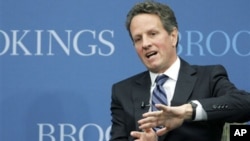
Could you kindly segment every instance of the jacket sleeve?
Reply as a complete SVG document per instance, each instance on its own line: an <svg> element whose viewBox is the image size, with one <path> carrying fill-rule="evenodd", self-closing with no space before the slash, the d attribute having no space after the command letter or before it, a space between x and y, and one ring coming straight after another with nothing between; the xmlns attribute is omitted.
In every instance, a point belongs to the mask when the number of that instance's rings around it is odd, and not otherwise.
<svg viewBox="0 0 250 141"><path fill-rule="evenodd" d="M227 73L224 67L220 65L217 65L212 68L210 75L210 82L209 89L211 90L212 96L211 98L201 99L199 101L202 105L207 114L207 120L222 120L226 122L245 122L250 120L250 95L248 92L241 90L237 89L234 84L229 81Z"/></svg>

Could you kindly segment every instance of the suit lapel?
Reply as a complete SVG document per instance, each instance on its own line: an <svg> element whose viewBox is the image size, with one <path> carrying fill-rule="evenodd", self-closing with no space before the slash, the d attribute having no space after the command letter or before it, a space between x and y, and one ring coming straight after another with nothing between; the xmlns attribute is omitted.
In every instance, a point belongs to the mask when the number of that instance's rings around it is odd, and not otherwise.
<svg viewBox="0 0 250 141"><path fill-rule="evenodd" d="M187 102L190 97L192 91L196 81L197 77L193 75L197 72L188 64L188 63L182 60L181 61L181 65L177 82L176 84L174 96L171 103L172 106L176 106L181 105Z"/></svg>
<svg viewBox="0 0 250 141"><path fill-rule="evenodd" d="M135 85L133 85L132 94L132 99L133 97L135 115L136 129L139 130L137 121L141 119L143 113L148 112L149 108L150 90L151 83L150 79L149 72L145 72L144 75L143 75L135 81ZM143 107L142 102L144 102L144 106Z"/></svg>

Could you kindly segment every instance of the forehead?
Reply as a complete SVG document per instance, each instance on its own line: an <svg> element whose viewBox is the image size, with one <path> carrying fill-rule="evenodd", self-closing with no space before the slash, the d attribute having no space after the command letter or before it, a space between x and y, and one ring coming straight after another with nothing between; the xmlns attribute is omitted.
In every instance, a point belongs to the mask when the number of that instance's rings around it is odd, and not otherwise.
<svg viewBox="0 0 250 141"><path fill-rule="evenodd" d="M152 14L140 14L135 16L134 16L132 20L131 19L130 30L132 35L136 33L136 34L141 32L150 30L155 29L159 29L163 28L163 26L160 19L158 15Z"/></svg>

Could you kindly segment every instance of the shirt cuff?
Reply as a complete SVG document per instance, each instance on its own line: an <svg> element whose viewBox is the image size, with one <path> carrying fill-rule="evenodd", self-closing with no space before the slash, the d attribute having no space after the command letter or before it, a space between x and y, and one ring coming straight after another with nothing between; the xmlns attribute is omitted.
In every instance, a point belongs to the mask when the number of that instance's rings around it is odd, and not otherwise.
<svg viewBox="0 0 250 141"><path fill-rule="evenodd" d="M207 114L205 110L203 108L199 101L195 100L193 101L191 101L197 104L196 113L196 117L195 115L194 121L198 121L207 120Z"/></svg>

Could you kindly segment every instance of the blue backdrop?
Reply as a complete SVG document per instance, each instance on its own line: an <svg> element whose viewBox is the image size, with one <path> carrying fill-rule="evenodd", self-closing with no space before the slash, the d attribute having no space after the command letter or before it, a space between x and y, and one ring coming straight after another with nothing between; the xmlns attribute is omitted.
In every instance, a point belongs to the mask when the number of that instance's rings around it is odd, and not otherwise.
<svg viewBox="0 0 250 141"><path fill-rule="evenodd" d="M125 27L125 20L128 10L138 1L116 0L103 1L99 0L24 0L20 1L12 0L0 0L0 141L108 141L111 122L110 107L111 87L113 83L145 70L136 54ZM230 76L230 80L239 88L249 91L250 71L250 0L237 1L233 0L160 0L171 6L175 12L179 25L180 36L179 49L179 56L193 64L221 64L225 66Z"/></svg>

